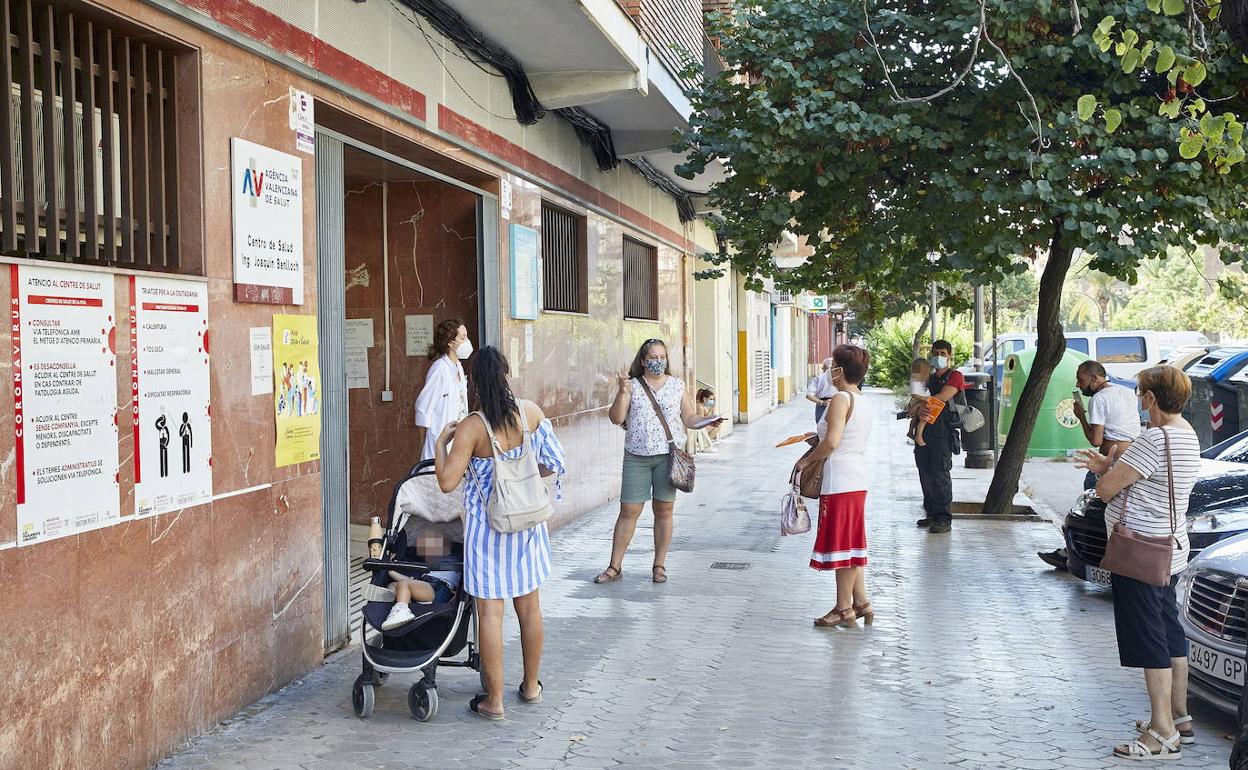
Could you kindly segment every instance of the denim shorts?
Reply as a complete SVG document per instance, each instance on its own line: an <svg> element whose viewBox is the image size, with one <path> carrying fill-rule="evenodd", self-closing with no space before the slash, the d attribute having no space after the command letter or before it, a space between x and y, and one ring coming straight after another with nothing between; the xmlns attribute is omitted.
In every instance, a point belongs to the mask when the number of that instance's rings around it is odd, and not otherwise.
<svg viewBox="0 0 1248 770"><path fill-rule="evenodd" d="M623 460L621 495L621 504L638 504L653 500L663 502L674 502L678 491L670 482L669 471L669 454L640 456L625 452Z"/></svg>
<svg viewBox="0 0 1248 770"><path fill-rule="evenodd" d="M444 604L449 602L454 594L454 589L446 582L439 578L425 576L418 579L431 585L434 589L434 596L433 603L438 604Z"/></svg>

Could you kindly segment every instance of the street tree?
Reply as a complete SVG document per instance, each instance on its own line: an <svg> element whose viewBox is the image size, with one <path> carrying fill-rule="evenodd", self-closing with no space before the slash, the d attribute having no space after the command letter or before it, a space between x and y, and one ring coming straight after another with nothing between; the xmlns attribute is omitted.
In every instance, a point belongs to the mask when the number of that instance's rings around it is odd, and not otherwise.
<svg viewBox="0 0 1248 770"><path fill-rule="evenodd" d="M753 0L712 22L728 69L691 92L696 114L676 146L690 154L682 173L695 174L714 158L723 159L732 173L709 194L722 216L718 230L736 249L722 257L750 280L776 274L771 248L786 230L806 239L814 251L806 265L787 274L795 284L918 298L935 272L950 271L979 286L1027 268L1025 262L1044 255L1036 308L1038 340L1034 369L1022 393L984 508L991 513L1008 511L1043 396L1065 348L1060 316L1064 282L1077 250L1092 252L1091 268L1129 280L1141 258L1164 254L1167 247L1242 241L1248 230L1235 175L1205 174L1200 159L1183 159L1173 150L1178 127L1157 111L1160 87L1151 72L1110 70L1116 56L1093 41L1090 26L1077 33L1069 8L1043 0L952 0L939 4L913 1ZM1174 33L1175 18L1147 12L1146 0L1079 3L1090 18L1124 10L1152 37ZM1114 127L1076 115L1076 103L1091 84L1101 84L1104 109L1116 109L1124 119Z"/></svg>

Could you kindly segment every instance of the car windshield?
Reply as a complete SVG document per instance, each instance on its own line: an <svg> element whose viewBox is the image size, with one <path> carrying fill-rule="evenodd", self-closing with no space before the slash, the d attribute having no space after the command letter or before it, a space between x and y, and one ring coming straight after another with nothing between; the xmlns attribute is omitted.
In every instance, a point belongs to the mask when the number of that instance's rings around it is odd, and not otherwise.
<svg viewBox="0 0 1248 770"><path fill-rule="evenodd" d="M1243 463L1248 464L1248 436L1245 436L1243 439L1229 446L1220 453L1216 459L1223 461Z"/></svg>

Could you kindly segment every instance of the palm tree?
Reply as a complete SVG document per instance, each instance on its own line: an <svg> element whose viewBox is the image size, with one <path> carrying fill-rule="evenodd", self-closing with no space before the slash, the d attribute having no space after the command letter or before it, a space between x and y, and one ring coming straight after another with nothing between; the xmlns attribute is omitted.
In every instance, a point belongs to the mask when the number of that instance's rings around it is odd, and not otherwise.
<svg viewBox="0 0 1248 770"><path fill-rule="evenodd" d="M1099 330L1107 330L1112 315L1125 304L1126 285L1116 278L1100 272L1087 270L1079 277L1074 286L1068 289L1068 320L1085 328L1093 322L1099 323Z"/></svg>

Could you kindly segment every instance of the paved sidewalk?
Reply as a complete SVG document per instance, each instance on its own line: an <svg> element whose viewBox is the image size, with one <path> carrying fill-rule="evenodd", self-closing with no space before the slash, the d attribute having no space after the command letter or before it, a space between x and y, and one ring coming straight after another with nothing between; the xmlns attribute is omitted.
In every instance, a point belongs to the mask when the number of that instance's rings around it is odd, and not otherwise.
<svg viewBox="0 0 1248 770"><path fill-rule="evenodd" d="M507 722L486 723L467 715L466 703L478 690L476 673L447 669L438 674L443 709L430 724L411 720L406 705L407 677L395 676L378 692L375 716L363 722L352 715L349 690L360 665L357 649L340 654L296 684L263 700L159 766L163 770L249 769L366 770L490 768L923 768L1093 768L1134 766L1108 756L1113 744L1130 737L1132 720L1148 715L1142 675L1118 667L1109 596L1043 566L1033 552L1054 547L1051 523L957 520L951 535L934 536L914 527L919 489L902 429L879 398L868 517L871 561L867 577L877 614L875 626L831 631L812 629L811 621L834 605L833 577L806 568L813 536L779 537L778 504L789 466L801 449L772 449L778 439L807 427L809 410L794 405L727 438L718 454L699 456L698 490L678 502L676 532L666 586L649 582L652 544L648 527L640 529L621 582L601 587L588 582L607 562L614 511L602 510L555 534L553 576L543 588L546 632L545 703L526 707L509 695ZM1170 767L1226 768L1232 720L1192 701L1201 741ZM508 617L507 682L512 692L519 681L520 660L514 619ZM743 570L710 569L713 562L745 562Z"/></svg>

